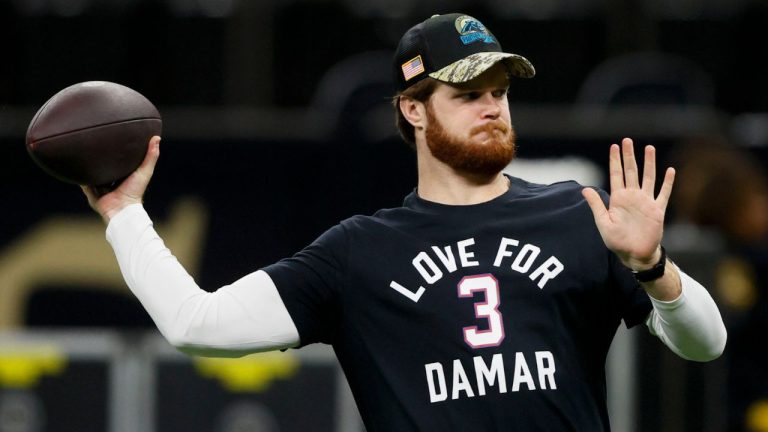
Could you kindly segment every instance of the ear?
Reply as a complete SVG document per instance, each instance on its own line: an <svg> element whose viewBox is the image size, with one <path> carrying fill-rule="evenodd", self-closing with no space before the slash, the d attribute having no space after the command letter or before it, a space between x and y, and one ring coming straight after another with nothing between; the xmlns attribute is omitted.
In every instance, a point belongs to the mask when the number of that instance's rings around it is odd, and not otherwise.
<svg viewBox="0 0 768 432"><path fill-rule="evenodd" d="M406 96L401 96L399 99L399 107L405 119L416 129L424 128L426 125L426 104Z"/></svg>

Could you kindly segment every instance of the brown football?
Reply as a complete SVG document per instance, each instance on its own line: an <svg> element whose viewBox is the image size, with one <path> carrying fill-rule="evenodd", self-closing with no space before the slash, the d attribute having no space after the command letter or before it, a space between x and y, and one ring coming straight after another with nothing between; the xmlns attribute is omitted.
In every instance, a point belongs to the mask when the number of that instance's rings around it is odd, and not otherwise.
<svg viewBox="0 0 768 432"><path fill-rule="evenodd" d="M155 135L160 135L162 130L162 119L156 107L143 95L123 85L102 81L90 81L76 84L62 90L49 99L38 111L29 125L26 136L27 149L32 158L44 171L63 181L76 184L104 187L113 186L134 171L141 163L145 156L150 138Z"/></svg>

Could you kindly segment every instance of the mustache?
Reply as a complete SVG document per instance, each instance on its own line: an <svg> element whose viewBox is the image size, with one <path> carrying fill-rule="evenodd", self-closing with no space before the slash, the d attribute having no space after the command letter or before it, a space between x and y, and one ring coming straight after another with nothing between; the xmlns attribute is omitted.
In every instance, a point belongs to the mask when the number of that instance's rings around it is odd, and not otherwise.
<svg viewBox="0 0 768 432"><path fill-rule="evenodd" d="M498 130L504 134L504 135L508 134L510 130L510 126L502 121L498 120L496 121L489 122L482 125L476 126L470 129L470 135L474 135L478 134L482 132L486 132L490 134L496 130Z"/></svg>

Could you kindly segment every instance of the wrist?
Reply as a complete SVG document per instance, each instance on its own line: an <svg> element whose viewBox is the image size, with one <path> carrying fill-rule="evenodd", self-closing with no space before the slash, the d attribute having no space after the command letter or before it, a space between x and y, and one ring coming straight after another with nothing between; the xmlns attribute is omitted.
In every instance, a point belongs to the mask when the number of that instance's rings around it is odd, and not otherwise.
<svg viewBox="0 0 768 432"><path fill-rule="evenodd" d="M662 245L657 250L653 255L652 259L654 260L650 266L646 264L636 267L630 267L633 275L638 282L645 283L651 282L659 279L663 277L665 273L667 260L666 251Z"/></svg>
<svg viewBox="0 0 768 432"><path fill-rule="evenodd" d="M660 260L663 254L661 245L659 245L650 256L637 258L629 257L625 258L624 265L634 272L647 270L655 266Z"/></svg>
<svg viewBox="0 0 768 432"><path fill-rule="evenodd" d="M125 208L134 204L141 204L141 201L122 201L111 206L104 208L100 213L104 221L108 224L112 218L121 212Z"/></svg>
<svg viewBox="0 0 768 432"><path fill-rule="evenodd" d="M663 277L647 282L641 282L641 285L649 296L657 300L667 302L673 301L679 298L682 292L681 278L674 262L667 258L666 265Z"/></svg>

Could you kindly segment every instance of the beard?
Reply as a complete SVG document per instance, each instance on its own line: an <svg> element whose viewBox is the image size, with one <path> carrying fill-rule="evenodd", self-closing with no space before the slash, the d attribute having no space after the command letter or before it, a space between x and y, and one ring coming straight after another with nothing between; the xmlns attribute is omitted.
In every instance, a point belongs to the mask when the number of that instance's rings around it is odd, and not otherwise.
<svg viewBox="0 0 768 432"><path fill-rule="evenodd" d="M514 158L516 151L515 141L516 137L513 127L499 120L472 128L466 141L448 132L434 115L431 104L427 104L427 113L428 125L425 131L426 141L431 152L434 157L462 174L479 179L489 179L503 170ZM486 133L488 137L485 143L472 142L474 136Z"/></svg>

